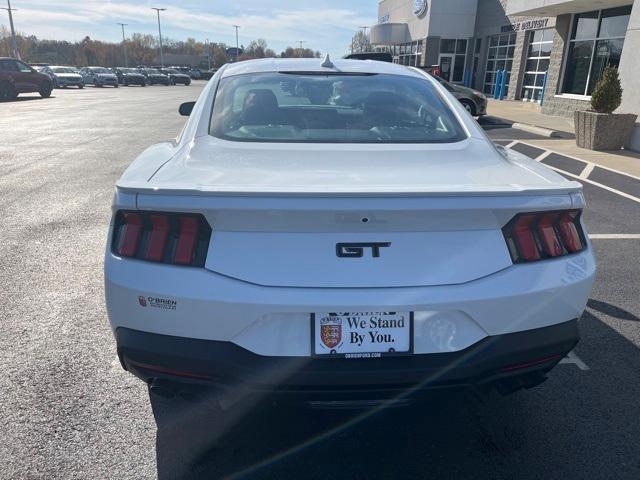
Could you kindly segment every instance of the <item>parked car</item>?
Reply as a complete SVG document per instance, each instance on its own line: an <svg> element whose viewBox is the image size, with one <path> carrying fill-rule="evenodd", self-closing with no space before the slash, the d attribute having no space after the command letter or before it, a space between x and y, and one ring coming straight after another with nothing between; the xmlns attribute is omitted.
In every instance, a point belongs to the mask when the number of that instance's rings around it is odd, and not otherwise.
<svg viewBox="0 0 640 480"><path fill-rule="evenodd" d="M47 75L52 81L55 89L56 85L56 81L54 73L48 65L39 65L29 64L34 70L40 73Z"/></svg>
<svg viewBox="0 0 640 480"><path fill-rule="evenodd" d="M166 85L170 85L170 81L168 76L163 74L156 69L143 67L144 68L138 68L138 70L141 74L145 76L148 85L154 85L159 84Z"/></svg>
<svg viewBox="0 0 640 480"><path fill-rule="evenodd" d="M520 153L496 146L445 87L427 73L390 63L341 60L325 59L254 60L228 64L206 85L197 102L183 103L178 110L189 118L178 141L154 145L140 155L117 182L104 265L107 310L122 366L165 394L197 383L221 390L273 392L333 400L343 396L380 400L385 395L402 395L428 388L469 386L480 392L494 387L504 394L538 385L579 340L578 324L594 282L595 260L582 215L585 203L581 184ZM281 96L283 80L299 83L296 96ZM343 101L338 106L331 95L316 96L317 91L340 92ZM315 101L303 92L314 92Z"/></svg>
<svg viewBox="0 0 640 480"><path fill-rule="evenodd" d="M39 93L41 97L46 98L50 97L53 87L53 83L50 77L43 73L38 72L27 64L14 58L6 57L0 57L0 101L14 100L19 94L35 92Z"/></svg>
<svg viewBox="0 0 640 480"><path fill-rule="evenodd" d="M54 77L54 86L57 88L66 88L70 86L74 86L80 89L84 88L84 81L83 77L76 68L68 66L50 66L52 67L47 67L52 73Z"/></svg>
<svg viewBox="0 0 640 480"><path fill-rule="evenodd" d="M456 98L457 98L467 111L473 116L482 116L487 114L487 97L481 92L474 89L451 83L434 74L434 78L440 83Z"/></svg>
<svg viewBox="0 0 640 480"><path fill-rule="evenodd" d="M390 53L386 52L364 52L362 53L354 53L344 56L345 59L360 60L370 60L386 62L393 63L393 57Z"/></svg>
<svg viewBox="0 0 640 480"><path fill-rule="evenodd" d="M189 75L182 73L175 69L170 68L166 68L159 71L169 77L170 84L174 85L179 84L183 84L187 86L191 84L191 79Z"/></svg>
<svg viewBox="0 0 640 480"><path fill-rule="evenodd" d="M198 68L190 68L186 73L193 79L200 79L201 75L201 70Z"/></svg>
<svg viewBox="0 0 640 480"><path fill-rule="evenodd" d="M200 73L199 79L202 80L210 80L215 74L217 70L218 69L213 69L211 70L201 70Z"/></svg>
<svg viewBox="0 0 640 480"><path fill-rule="evenodd" d="M88 66L90 67L85 67L80 70L85 84L91 84L97 87L112 86L118 89L118 81L117 77L113 72L106 68L97 66Z"/></svg>
<svg viewBox="0 0 640 480"><path fill-rule="evenodd" d="M145 87L147 83L146 77L136 69L132 68L127 68L119 67L114 69L114 72L117 77L120 84L125 86L136 85L140 86Z"/></svg>

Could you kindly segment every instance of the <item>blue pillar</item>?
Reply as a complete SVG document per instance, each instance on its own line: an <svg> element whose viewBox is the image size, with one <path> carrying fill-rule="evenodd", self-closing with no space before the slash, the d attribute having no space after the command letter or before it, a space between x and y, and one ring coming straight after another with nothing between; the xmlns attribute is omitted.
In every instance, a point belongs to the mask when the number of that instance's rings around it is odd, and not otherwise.
<svg viewBox="0 0 640 480"><path fill-rule="evenodd" d="M548 75L548 70L546 73L545 71L544 77L541 94L540 102L540 106L542 106L544 104L544 100L546 91Z"/></svg>
<svg viewBox="0 0 640 480"><path fill-rule="evenodd" d="M503 100L506 95L506 91L507 75L508 74L507 70L503 70L502 72L502 76L500 86L500 91L499 100Z"/></svg>
<svg viewBox="0 0 640 480"><path fill-rule="evenodd" d="M502 82L503 70L498 70L496 73L495 83L494 88L494 96L493 94L494 99L499 99L500 93L500 86Z"/></svg>

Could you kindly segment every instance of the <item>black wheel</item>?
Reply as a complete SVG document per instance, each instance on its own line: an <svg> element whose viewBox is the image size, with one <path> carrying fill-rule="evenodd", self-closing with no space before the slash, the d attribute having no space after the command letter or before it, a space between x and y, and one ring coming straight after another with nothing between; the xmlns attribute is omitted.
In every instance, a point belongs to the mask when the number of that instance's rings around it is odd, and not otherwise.
<svg viewBox="0 0 640 480"><path fill-rule="evenodd" d="M127 82L126 79L123 83L123 86L129 86L128 80Z"/></svg>
<svg viewBox="0 0 640 480"><path fill-rule="evenodd" d="M472 116L476 116L476 109L475 105L472 101L465 99L461 99L460 102L463 106Z"/></svg>
<svg viewBox="0 0 640 480"><path fill-rule="evenodd" d="M169 80L170 85L175 85L176 83L174 79L170 79L170 82Z"/></svg>
<svg viewBox="0 0 640 480"><path fill-rule="evenodd" d="M79 89L83 89L85 87L83 86L85 85L82 84L78 85L78 87Z"/></svg>
<svg viewBox="0 0 640 480"><path fill-rule="evenodd" d="M17 93L13 85L8 82L2 82L0 85L0 101L6 101L15 100L17 97Z"/></svg>
<svg viewBox="0 0 640 480"><path fill-rule="evenodd" d="M146 87L146 82L144 82L140 85L143 87Z"/></svg>
<svg viewBox="0 0 640 480"><path fill-rule="evenodd" d="M119 86L120 85L116 84L115 83L114 88L118 88Z"/></svg>
<svg viewBox="0 0 640 480"><path fill-rule="evenodd" d="M52 90L52 85L49 83L43 83L40 88L39 93L42 98L48 98L51 96Z"/></svg>
<svg viewBox="0 0 640 480"><path fill-rule="evenodd" d="M189 86L191 84L191 80L188 80L185 82L185 86Z"/></svg>

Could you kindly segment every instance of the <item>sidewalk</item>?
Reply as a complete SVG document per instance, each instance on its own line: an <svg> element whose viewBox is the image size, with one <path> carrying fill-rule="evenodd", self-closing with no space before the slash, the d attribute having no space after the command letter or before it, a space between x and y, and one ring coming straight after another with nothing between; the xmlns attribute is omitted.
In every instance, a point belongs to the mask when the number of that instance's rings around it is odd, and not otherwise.
<svg viewBox="0 0 640 480"><path fill-rule="evenodd" d="M523 140L523 142L542 148L555 151L562 154L623 172L640 178L640 153L627 150L623 150L615 152L600 152L579 148L575 145L573 120L568 118L545 115L540 112L540 108L537 104L517 101L499 101L490 99L488 106L488 115L502 119L509 123L518 123L542 128L558 132L561 137L544 138L533 140Z"/></svg>

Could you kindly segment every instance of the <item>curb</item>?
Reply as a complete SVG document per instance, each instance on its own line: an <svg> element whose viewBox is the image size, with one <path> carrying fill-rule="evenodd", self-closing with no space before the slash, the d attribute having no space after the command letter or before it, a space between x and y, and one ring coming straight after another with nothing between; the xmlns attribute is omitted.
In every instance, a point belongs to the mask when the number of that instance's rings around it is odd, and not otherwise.
<svg viewBox="0 0 640 480"><path fill-rule="evenodd" d="M527 124L519 123L513 123L512 128L520 130L539 135L550 138L561 138L566 137L569 135L568 133L536 126Z"/></svg>

